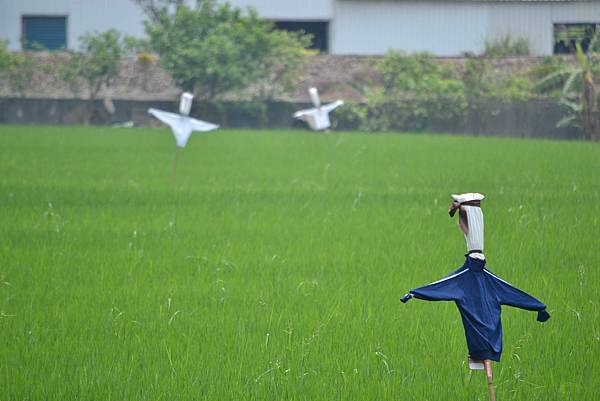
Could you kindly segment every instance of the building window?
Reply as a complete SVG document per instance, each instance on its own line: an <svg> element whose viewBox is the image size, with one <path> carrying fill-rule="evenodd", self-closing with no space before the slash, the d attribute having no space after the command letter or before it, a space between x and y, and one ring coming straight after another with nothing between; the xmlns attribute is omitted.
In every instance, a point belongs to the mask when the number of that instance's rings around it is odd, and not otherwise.
<svg viewBox="0 0 600 401"><path fill-rule="evenodd" d="M67 20L67 16L22 16L22 46L24 50L58 50L66 48L67 44L66 34Z"/></svg>
<svg viewBox="0 0 600 401"><path fill-rule="evenodd" d="M328 21L275 21L275 25L277 29L292 31L301 31L312 35L312 43L309 48L317 50L326 53L328 50Z"/></svg>
<svg viewBox="0 0 600 401"><path fill-rule="evenodd" d="M583 51L587 51L591 40L596 31L598 24L592 23L567 23L563 24L554 24L554 54L563 54L574 53L576 48L576 43L580 43Z"/></svg>

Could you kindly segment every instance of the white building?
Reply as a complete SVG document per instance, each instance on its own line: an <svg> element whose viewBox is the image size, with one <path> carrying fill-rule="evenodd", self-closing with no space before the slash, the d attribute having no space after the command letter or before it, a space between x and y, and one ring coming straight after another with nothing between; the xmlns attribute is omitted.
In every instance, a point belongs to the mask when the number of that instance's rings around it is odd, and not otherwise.
<svg viewBox="0 0 600 401"><path fill-rule="evenodd" d="M228 0L234 5L242 7L253 6L263 18L275 21L281 29L303 29L315 35L315 47L333 54L379 55L391 49L410 51L428 51L440 56L455 56L466 52L479 53L484 49L485 41L506 35L527 37L534 55L549 55L562 50L554 45L558 33L567 30L591 32L600 21L600 0ZM31 42L37 41L49 48L77 48L77 38L88 31L101 31L113 28L130 35L140 36L144 34L142 13L132 0L0 0L0 38L8 39L11 49L21 49L21 39Z"/></svg>

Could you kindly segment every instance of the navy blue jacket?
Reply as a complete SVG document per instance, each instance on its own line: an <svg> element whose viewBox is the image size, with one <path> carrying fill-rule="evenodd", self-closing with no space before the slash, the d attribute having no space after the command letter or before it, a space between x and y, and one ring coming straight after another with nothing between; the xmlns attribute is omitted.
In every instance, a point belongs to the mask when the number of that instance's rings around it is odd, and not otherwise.
<svg viewBox="0 0 600 401"><path fill-rule="evenodd" d="M412 290L400 300L405 303L412 297L430 301L454 301L461 313L469 354L472 358L480 360L489 359L499 362L502 349L501 305L506 305L538 312L537 321L546 322L550 317L544 304L538 300L508 283L485 268L485 260L467 257L464 265L444 278L431 284Z"/></svg>

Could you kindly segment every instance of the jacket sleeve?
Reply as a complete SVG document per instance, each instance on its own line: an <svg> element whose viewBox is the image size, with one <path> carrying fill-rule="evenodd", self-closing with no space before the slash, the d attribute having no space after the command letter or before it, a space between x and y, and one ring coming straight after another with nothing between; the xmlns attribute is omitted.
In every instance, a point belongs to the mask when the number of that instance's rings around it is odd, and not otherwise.
<svg viewBox="0 0 600 401"><path fill-rule="evenodd" d="M488 272L493 278L494 286L500 304L538 312L537 320L541 322L547 321L550 317L549 313L546 310L546 305L534 297L508 283L490 272Z"/></svg>
<svg viewBox="0 0 600 401"><path fill-rule="evenodd" d="M459 275L452 275L445 278L425 286L419 287L411 290L400 300L405 303L412 297L419 299L431 301L448 301L457 300L461 297L463 293L462 289L458 286Z"/></svg>

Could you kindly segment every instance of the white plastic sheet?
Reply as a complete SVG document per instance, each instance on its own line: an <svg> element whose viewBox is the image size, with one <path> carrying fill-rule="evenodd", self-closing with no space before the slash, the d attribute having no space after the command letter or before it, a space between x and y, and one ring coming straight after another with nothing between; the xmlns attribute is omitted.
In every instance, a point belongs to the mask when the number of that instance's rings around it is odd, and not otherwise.
<svg viewBox="0 0 600 401"><path fill-rule="evenodd" d="M170 126L171 129L175 137L176 141L178 147L185 147L192 132L196 131L203 132L214 130L218 128L218 125L207 122L182 115L168 112L151 108L147 111L161 121Z"/></svg>
<svg viewBox="0 0 600 401"><path fill-rule="evenodd" d="M321 104L317 89L313 87L312 86L309 90L309 95L314 107L318 108L319 106L320 108Z"/></svg>
<svg viewBox="0 0 600 401"><path fill-rule="evenodd" d="M193 98L193 94L186 92L185 92L181 95L179 111L181 115L183 115L187 116L190 114Z"/></svg>
<svg viewBox="0 0 600 401"><path fill-rule="evenodd" d="M293 116L295 119L299 119L305 121L309 126L313 130L323 130L328 129L331 125L329 113L338 107L342 106L344 103L341 99L336 101L319 107L297 111Z"/></svg>

